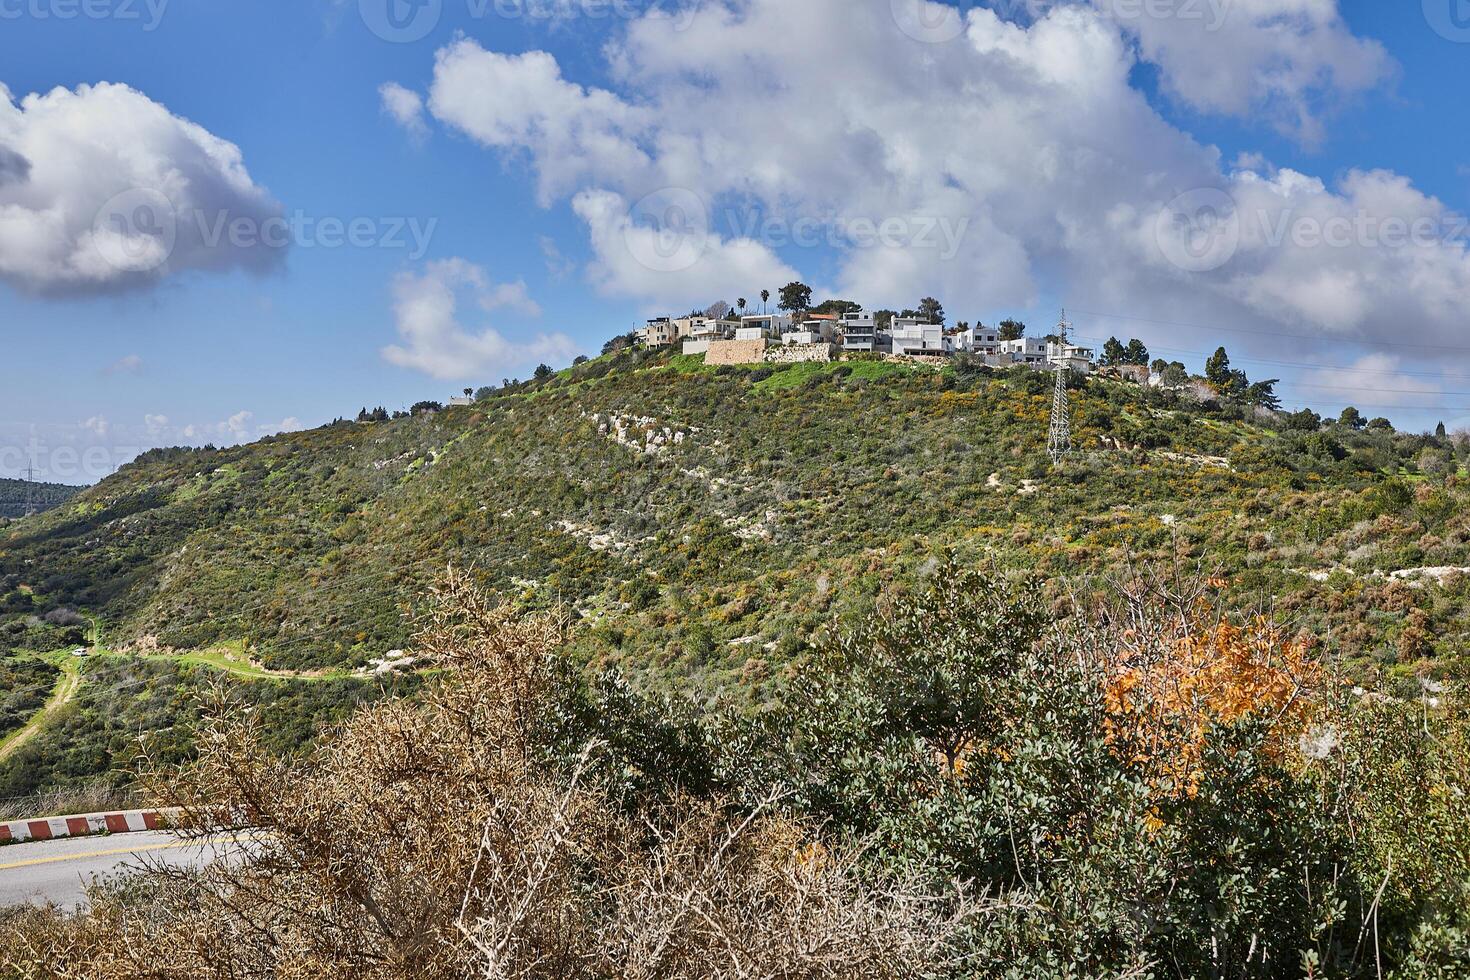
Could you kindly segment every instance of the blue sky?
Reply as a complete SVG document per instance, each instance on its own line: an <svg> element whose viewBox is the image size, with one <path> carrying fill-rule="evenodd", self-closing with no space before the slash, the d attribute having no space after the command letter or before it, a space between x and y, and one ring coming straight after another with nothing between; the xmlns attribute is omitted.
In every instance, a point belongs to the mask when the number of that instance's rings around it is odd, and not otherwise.
<svg viewBox="0 0 1470 980"><path fill-rule="evenodd" d="M1408 191L1385 178L1355 192L1358 209L1405 197L1410 217L1435 198L1448 213L1470 211L1470 136L1462 120L1470 46L1438 34L1418 4L1291 0L1316 19L1288 49L1224 56L1207 82L1193 73L1199 51L1240 50L1263 35L1191 38L1188 25L1145 30L998 4L1000 22L966 10L980 52L884 26L850 41L854 50L895 53L846 68L866 74L863 107L843 107L839 73L764 55L788 40L756 22L765 0L703 0L690 27L669 27L670 0L652 4L651 25L627 14L593 18L578 4L549 21L516 0L447 0L427 36L404 44L381 40L364 20L374 0L170 0L93 0L98 17L58 18L74 0L0 0L0 79L17 105L28 95L110 81L131 87L154 110L237 146L252 185L228 200L269 213L368 223L361 245L325 248L314 231L267 255L184 253L144 276L78 281L7 258L0 231L0 315L7 368L0 398L0 477L35 463L42 475L90 481L148 445L236 441L385 404L390 408L527 373L538 361L591 352L650 313L755 295L787 270L875 307L935 292L955 319L1051 323L1065 301L1084 337L1135 336L1198 370L1202 352L1223 342L1252 376L1282 376L1285 401L1335 411L1350 400L1411 427L1470 421L1470 339L1455 330L1466 301L1463 250L1451 241L1433 255L1409 301L1395 291L1409 275L1368 246L1277 255L1251 247L1220 268L1178 270L1119 255L1151 219L1147 202L1219 180L1239 200L1296 186L1284 173L1322 180L1297 200L1301 211L1348 206L1339 182L1354 171L1390 172ZM875 169L861 214L928 214L985 228L944 274L902 255L860 256L841 244L793 245L767 227L745 248L723 215L852 223L825 191L840 181L810 159L825 147ZM629 201L668 183L675 172L710 206L718 246L697 268L646 272L605 253ZM152 127L138 141L98 135L99 154L69 176L66 152L28 160L32 186L105 181L116 156L176 152L176 136ZM1122 41L1128 91L1097 96L1121 114L1097 133L1047 103L1110 85L1113 29ZM749 162L741 174L723 158L691 173L678 148L694 141L736 143ZM813 55L823 29L859 31L817 0L791 23ZM425 101L392 118L379 89L389 81ZM458 310L416 341L403 331L458 295ZM1363 314L1333 304L1331 283L1348 283L1375 305ZM28 110L11 138L48 146L39 113ZM828 124L836 128L794 163L782 153ZM897 131L916 104L938 122L933 130ZM79 139L105 110L52 124ZM1025 168L990 156L1027 159L1057 188L1041 193ZM1266 76L1287 80L1237 101L1230 93ZM906 68L929 74L922 87L882 81ZM1255 0L1237 0L1230 14L1251 29ZM1029 77L998 60L1023 49ZM98 450L80 467L60 447ZM421 255L415 244L404 223L429 233ZM109 191L137 186L136 170L109 185ZM436 55L453 50L456 65L436 71ZM923 159L955 157L932 176ZM945 132L946 113L975 121ZM1069 179L1075 160L1103 161ZM993 95L1021 85L1013 106ZM669 54L686 73L662 75ZM849 0L889 11L889 0ZM7 129L0 121L0 179Z"/></svg>

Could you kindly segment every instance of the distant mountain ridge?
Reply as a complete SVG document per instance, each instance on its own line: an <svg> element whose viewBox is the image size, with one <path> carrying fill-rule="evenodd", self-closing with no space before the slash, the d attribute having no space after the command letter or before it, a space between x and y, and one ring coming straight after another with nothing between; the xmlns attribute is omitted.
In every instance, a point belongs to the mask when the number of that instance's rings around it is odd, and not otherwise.
<svg viewBox="0 0 1470 980"><path fill-rule="evenodd" d="M0 518L19 518L27 515L29 505L39 512L60 506L81 492L84 488L48 483L30 483L26 481L0 478Z"/></svg>

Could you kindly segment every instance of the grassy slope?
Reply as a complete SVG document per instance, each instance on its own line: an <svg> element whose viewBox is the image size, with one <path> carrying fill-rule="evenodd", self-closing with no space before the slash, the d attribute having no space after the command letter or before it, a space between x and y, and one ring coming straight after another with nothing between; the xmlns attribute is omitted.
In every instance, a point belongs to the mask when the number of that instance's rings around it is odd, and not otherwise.
<svg viewBox="0 0 1470 980"><path fill-rule="evenodd" d="M47 599L103 615L114 646L150 635L166 646L197 650L242 640L271 668L306 669L355 663L409 643L411 613L434 576L449 562L473 566L489 585L530 606L566 601L584 612L583 654L711 688L767 681L799 652L803 638L841 614L868 608L884 588L903 587L938 547L991 557L1016 573L1035 572L1059 598L1064 579L1116 570L1134 553L1161 559L1177 550L1222 566L1237 606L1268 600L1365 668L1421 659L1400 642L1406 611L1420 609L1444 659L1466 631L1460 586L1410 589L1365 577L1318 584L1302 573L1343 563L1361 574L1419 565L1470 565L1462 490L1386 487L1382 474L1302 469L1269 429L1149 402L1137 389L1095 383L1075 397L1081 458L1056 474L1043 461L1049 387L1044 376L961 380L926 369L874 363L717 373L688 358L647 370L602 360L550 383L428 418L325 428L213 453L191 452L146 459L64 507L0 534L0 597L25 583ZM632 447L615 441L609 419L620 419Z"/></svg>

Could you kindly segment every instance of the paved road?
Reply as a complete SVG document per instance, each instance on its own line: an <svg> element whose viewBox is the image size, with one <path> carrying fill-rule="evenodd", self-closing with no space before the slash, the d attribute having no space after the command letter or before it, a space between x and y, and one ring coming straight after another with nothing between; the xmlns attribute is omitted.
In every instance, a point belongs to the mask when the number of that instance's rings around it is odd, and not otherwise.
<svg viewBox="0 0 1470 980"><path fill-rule="evenodd" d="M159 863L182 867L200 867L220 858L241 853L240 836L217 837L208 842L186 841L166 831L85 838L69 838L18 844L0 847L0 906L50 902L70 908L84 903L84 888L95 878Z"/></svg>

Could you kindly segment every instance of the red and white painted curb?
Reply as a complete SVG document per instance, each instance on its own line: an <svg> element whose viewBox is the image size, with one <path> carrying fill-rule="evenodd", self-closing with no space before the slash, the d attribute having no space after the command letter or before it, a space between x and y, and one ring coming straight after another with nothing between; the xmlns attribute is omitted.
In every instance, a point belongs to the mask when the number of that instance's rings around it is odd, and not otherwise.
<svg viewBox="0 0 1470 980"><path fill-rule="evenodd" d="M154 810L143 810L43 818L0 823L0 844L15 842L48 840L55 838L78 837L109 833L118 834L166 829L173 825L176 814L170 811Z"/></svg>

